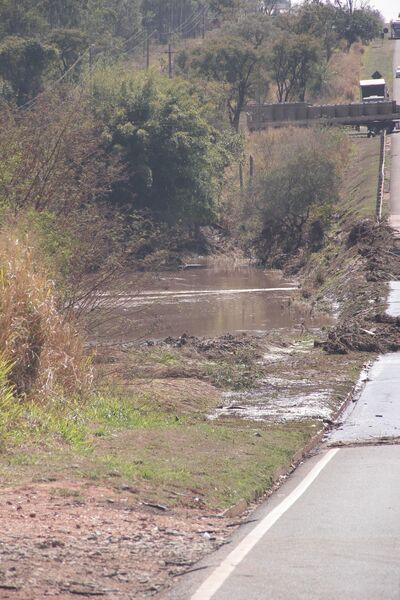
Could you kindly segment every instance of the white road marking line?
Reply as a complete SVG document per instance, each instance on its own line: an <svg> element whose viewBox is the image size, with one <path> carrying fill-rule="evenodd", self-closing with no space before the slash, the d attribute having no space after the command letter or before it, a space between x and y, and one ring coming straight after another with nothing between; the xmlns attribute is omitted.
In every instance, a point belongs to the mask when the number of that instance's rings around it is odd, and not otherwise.
<svg viewBox="0 0 400 600"><path fill-rule="evenodd" d="M213 572L203 583L189 600L210 600L240 563L252 549L279 519L304 493L339 450L340 449L332 449L325 454L296 488L257 525L239 544Z"/></svg>

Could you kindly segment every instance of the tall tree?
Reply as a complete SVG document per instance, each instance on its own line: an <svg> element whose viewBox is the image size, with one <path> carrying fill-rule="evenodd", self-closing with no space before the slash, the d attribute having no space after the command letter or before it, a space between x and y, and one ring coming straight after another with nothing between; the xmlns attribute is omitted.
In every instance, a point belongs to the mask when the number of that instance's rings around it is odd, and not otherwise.
<svg viewBox="0 0 400 600"><path fill-rule="evenodd" d="M18 105L21 105L38 93L42 87L44 74L47 68L52 62L56 60L56 53L53 47L43 44L35 40L27 40L17 37L10 37L5 39L0 45L0 76L12 86Z"/></svg>
<svg viewBox="0 0 400 600"><path fill-rule="evenodd" d="M348 10L339 9L336 14L336 19L335 26L341 37L346 40L349 49L353 43L359 41L365 43L369 42L378 36L382 30L383 26L382 18L378 12L369 8L356 9L352 8L351 12Z"/></svg>
<svg viewBox="0 0 400 600"><path fill-rule="evenodd" d="M0 0L0 40L8 36L25 36L29 37L41 32L45 29L46 23L42 13L37 9L35 0L18 0L18 2L11 0Z"/></svg>
<svg viewBox="0 0 400 600"><path fill-rule="evenodd" d="M259 83L262 73L262 68L266 61L267 47L270 32L269 21L261 16L257 17L248 17L233 25L229 25L209 37L206 45L196 49L186 59L184 67L203 77L217 81L225 85L226 91L226 100L230 122L233 128L238 132L240 117L247 100L254 93L256 84Z"/></svg>
<svg viewBox="0 0 400 600"><path fill-rule="evenodd" d="M184 37L191 37L201 30L202 26L202 12L207 6L206 0L143 0L141 8L143 16L147 25L153 29L156 28L161 38L165 41L170 32L176 32Z"/></svg>
<svg viewBox="0 0 400 600"><path fill-rule="evenodd" d="M315 39L307 35L292 35L282 34L278 40L273 44L270 59L270 67L272 75L277 87L277 96L278 102L286 102L297 98L299 101L304 101L307 86L313 74L313 71L319 60L319 52L320 48Z"/></svg>
<svg viewBox="0 0 400 600"><path fill-rule="evenodd" d="M336 26L338 10L331 4L327 4L320 0L307 0L297 6L292 10L279 16L276 22L283 30L295 34L307 34L316 38L319 42L324 51L326 60L329 61L335 48L337 46L341 36Z"/></svg>
<svg viewBox="0 0 400 600"><path fill-rule="evenodd" d="M57 48L60 61L60 68L62 74L66 73L84 51L87 47L88 43L87 38L81 30L77 29L54 29L48 37L49 43ZM79 69L75 71L75 75L79 74Z"/></svg>
<svg viewBox="0 0 400 600"><path fill-rule="evenodd" d="M82 18L82 14L86 4L86 0L42 0L39 4L39 9L45 17L51 29L52 28L75 28L79 26Z"/></svg>

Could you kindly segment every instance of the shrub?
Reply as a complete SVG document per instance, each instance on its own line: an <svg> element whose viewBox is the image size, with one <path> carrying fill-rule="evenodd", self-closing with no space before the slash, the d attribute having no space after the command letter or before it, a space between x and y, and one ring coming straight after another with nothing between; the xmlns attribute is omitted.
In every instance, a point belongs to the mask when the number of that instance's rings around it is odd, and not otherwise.
<svg viewBox="0 0 400 600"><path fill-rule="evenodd" d="M250 190L249 199L245 204L243 222L250 215L252 220L248 236L259 259L266 264L275 264L276 256L291 256L303 248L316 252L323 244L326 230L332 216L332 206L338 197L342 172L345 158L348 154L348 145L341 133L317 129L306 131L292 129L285 132L267 133L259 137L258 144L254 149L256 157L254 182Z"/></svg>

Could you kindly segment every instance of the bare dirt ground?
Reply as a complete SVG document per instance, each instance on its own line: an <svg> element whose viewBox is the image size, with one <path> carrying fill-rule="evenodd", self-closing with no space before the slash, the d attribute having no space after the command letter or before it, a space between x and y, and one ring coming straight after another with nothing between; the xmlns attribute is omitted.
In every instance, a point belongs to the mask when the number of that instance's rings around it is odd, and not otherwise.
<svg viewBox="0 0 400 600"><path fill-rule="evenodd" d="M189 569L204 555L224 543L237 519L223 519L211 514L204 517L204 510L186 509L177 507L172 510L137 504L135 490L129 487L120 490L63 481L0 490L1 543L0 598L19 600L39 600L43 598L66 600L75 597L93 597L134 599L151 597L169 585L173 579Z"/></svg>

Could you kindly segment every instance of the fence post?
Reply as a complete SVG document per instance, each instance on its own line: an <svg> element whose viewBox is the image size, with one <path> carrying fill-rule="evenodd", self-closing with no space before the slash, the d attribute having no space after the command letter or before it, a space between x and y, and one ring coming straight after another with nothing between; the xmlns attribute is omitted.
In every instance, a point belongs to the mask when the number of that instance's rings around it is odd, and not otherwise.
<svg viewBox="0 0 400 600"><path fill-rule="evenodd" d="M385 164L385 156L386 136L386 132L384 129L380 138L380 149L379 168L378 185L377 192L376 215L378 221L382 220L382 210L384 191Z"/></svg>

